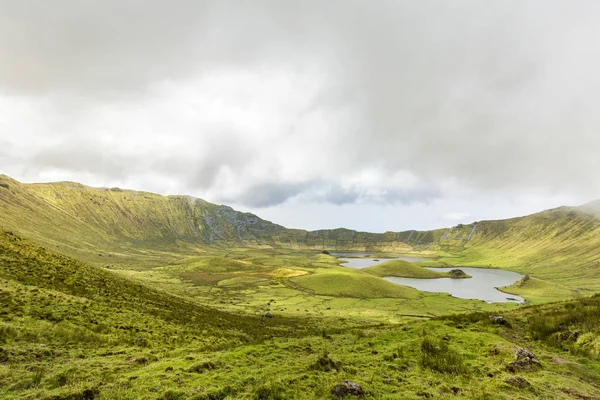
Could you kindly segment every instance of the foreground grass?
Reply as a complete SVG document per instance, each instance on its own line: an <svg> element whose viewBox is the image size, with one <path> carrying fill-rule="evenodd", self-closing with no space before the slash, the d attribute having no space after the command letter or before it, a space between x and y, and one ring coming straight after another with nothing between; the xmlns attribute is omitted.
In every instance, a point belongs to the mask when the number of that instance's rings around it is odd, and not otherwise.
<svg viewBox="0 0 600 400"><path fill-rule="evenodd" d="M570 352L542 339L535 341L527 338L536 323L530 323L526 315L509 316L511 327L496 327L489 324L486 314L475 319L461 318L412 323L398 327L355 329L338 333L323 332L298 338L278 337L261 343L240 345L207 351L183 342L174 347L160 342L148 346L122 345L116 348L93 342L93 347L74 337L68 346L36 346L37 350L29 359L11 359L0 368L1 397L9 399L25 398L62 399L85 398L110 399L334 399L329 392L332 386L344 379L355 381L363 387L369 399L469 398L496 399L545 399L597 398L600 394L600 362L588 352ZM532 384L531 388L519 389L507 385L504 380L515 375L506 371L505 365L512 360L515 349L524 345L532 349L543 364L542 370L519 374ZM7 341L4 346L11 357L23 343Z"/></svg>

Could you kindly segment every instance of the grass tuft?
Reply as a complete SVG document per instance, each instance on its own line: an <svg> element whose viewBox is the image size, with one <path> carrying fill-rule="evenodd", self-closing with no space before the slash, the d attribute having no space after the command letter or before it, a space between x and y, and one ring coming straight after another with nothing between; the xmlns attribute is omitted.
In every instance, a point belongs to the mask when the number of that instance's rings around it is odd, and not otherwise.
<svg viewBox="0 0 600 400"><path fill-rule="evenodd" d="M420 363L423 368L430 369L437 372L448 374L452 374L467 375L469 372L461 355L457 352L449 348L447 344L444 341L425 336L420 345L421 353Z"/></svg>

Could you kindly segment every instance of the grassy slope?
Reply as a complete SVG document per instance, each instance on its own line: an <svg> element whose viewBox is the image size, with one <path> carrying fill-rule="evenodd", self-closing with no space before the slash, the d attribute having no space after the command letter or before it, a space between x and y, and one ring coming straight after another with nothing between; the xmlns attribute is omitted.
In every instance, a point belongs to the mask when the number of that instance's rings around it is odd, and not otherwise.
<svg viewBox="0 0 600 400"><path fill-rule="evenodd" d="M370 327L336 330L340 324L332 323L330 328L312 326L310 318L294 319L278 315L272 319L251 318L199 306L194 303L119 277L112 272L89 266L6 232L0 234L0 299L3 311L0 315L0 397L8 399L34 398L48 400L101 399L316 399L333 399L328 390L343 378L357 381L365 390L367 399L421 398L425 397L511 399L595 397L600 396L599 330L600 298L507 312L511 327L492 327L486 314L480 313L390 327ZM523 390L511 388L502 381L511 375L504 368L516 348L524 345L531 348L543 363L543 370L521 374L534 386ZM231 272L242 264L250 266L257 253L250 251L243 261L227 262L220 258L198 259L190 268L210 268L219 272ZM580 330L582 339L555 341L556 335L567 330ZM318 268L325 268L329 257L317 255ZM298 263L296 256L283 252L278 255ZM279 264L263 254L266 263Z"/></svg>
<svg viewBox="0 0 600 400"><path fill-rule="evenodd" d="M387 262L381 263L364 269L364 271L375 275L381 277L391 276L396 277L418 278L427 279L433 279L437 278L450 277L449 273L443 273L429 270L413 263L401 260L392 260Z"/></svg>
<svg viewBox="0 0 600 400"><path fill-rule="evenodd" d="M596 214L591 212L585 207L576 208L562 207L524 217L498 221L487 221L478 223L477 233L465 246L463 250L455 252L452 256L439 260L452 265L465 266L495 266L511 269L569 287L583 295L600 291L600 281L597 277L600 266L600 220Z"/></svg>
<svg viewBox="0 0 600 400"><path fill-rule="evenodd" d="M282 316L276 320L263 322L255 317L217 310L120 277L110 272L83 263L38 245L9 232L0 230L0 343L0 397L22 398L29 393L38 393L42 381L46 380L45 387L60 392L76 392L98 385L99 378L109 385L118 377L118 371L131 368L134 359L153 359L152 348L172 350L184 345L199 349L223 348L279 335L289 335L291 331L301 333L311 321L290 319ZM64 383L52 373L67 373L71 375ZM99 376L94 365L103 368ZM69 385L70 380L77 380L73 385Z"/></svg>
<svg viewBox="0 0 600 400"><path fill-rule="evenodd" d="M534 278L523 279L510 286L505 287L500 289L503 291L510 294L515 294L525 298L532 304L538 304L542 303L562 301L574 298L580 297L578 292L565 286Z"/></svg>
<svg viewBox="0 0 600 400"><path fill-rule="evenodd" d="M261 219L251 214L238 212L226 206L220 206L186 196L165 196L149 193L118 189L93 188L71 182L64 182L37 184L23 184L0 174L0 204L4 211L0 216L0 226L10 229L92 262L102 263L107 261L98 257L98 253L113 255L112 263L134 263L140 255L146 257L149 263L158 263L157 259L173 257L173 253L192 253L209 246L239 247L243 246L359 250L373 249L380 250L409 251L411 246L403 243L398 233L377 234L340 229L325 230L312 232L286 228Z"/></svg>

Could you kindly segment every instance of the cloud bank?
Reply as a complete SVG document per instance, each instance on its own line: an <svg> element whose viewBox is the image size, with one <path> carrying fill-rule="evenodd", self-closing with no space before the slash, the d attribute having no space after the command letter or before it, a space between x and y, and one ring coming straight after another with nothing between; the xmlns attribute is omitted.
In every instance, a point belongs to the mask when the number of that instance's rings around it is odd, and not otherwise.
<svg viewBox="0 0 600 400"><path fill-rule="evenodd" d="M0 0L0 157L2 172L30 181L68 179L101 186L123 186L166 193L187 193L253 210L311 203L318 219L326 221L332 206L349 207L368 213L393 207L417 208L434 204L452 204L452 208L436 208L436 223L481 215L470 211L475 202L497 196L515 204L514 213L548 205L547 198L582 201L599 196L600 117L594 106L600 102L600 26L600 5L591 1L515 1L491 2L470 1L262 1L57 1L46 4L25 0L17 2ZM425 207L420 218L429 218Z"/></svg>

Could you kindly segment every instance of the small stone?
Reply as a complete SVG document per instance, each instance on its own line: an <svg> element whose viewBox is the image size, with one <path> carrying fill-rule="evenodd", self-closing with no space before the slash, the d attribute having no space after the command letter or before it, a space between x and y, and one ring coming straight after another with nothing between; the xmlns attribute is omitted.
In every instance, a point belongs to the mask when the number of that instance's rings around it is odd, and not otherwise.
<svg viewBox="0 0 600 400"><path fill-rule="evenodd" d="M354 382L347 380L345 380L340 383L336 385L331 389L331 393L335 396L341 398L348 395L360 397L364 397L364 392L361 386Z"/></svg>
<svg viewBox="0 0 600 400"><path fill-rule="evenodd" d="M519 388L526 388L532 385L524 378L517 376L513 376L515 377L510 377L504 380L504 382L512 386Z"/></svg>
<svg viewBox="0 0 600 400"><path fill-rule="evenodd" d="M508 321L507 321L505 317L497 315L494 315L490 316L490 319L493 324L500 325L506 325Z"/></svg>

